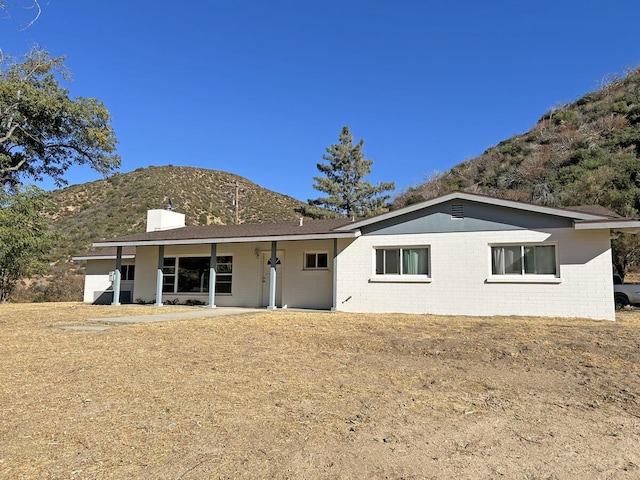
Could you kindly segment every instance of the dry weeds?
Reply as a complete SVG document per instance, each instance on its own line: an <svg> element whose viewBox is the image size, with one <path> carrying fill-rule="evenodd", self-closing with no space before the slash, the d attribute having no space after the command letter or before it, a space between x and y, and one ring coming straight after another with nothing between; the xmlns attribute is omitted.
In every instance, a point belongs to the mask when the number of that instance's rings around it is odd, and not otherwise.
<svg viewBox="0 0 640 480"><path fill-rule="evenodd" d="M620 312L617 323L559 319L438 317L425 315L364 315L278 311L197 320L113 326L106 331L68 331L59 326L88 324L86 319L153 311L151 307L102 307L72 304L0 305L0 479L39 479L362 478L420 479L477 478L638 478L640 461L640 313Z"/></svg>

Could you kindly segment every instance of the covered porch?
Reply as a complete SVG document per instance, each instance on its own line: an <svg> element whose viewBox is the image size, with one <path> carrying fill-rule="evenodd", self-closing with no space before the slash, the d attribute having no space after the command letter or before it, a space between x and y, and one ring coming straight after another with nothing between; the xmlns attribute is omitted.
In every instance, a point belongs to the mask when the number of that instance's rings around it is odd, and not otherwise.
<svg viewBox="0 0 640 480"><path fill-rule="evenodd" d="M353 232L327 233L308 235L251 236L238 238L178 239L156 238L99 242L93 245L97 247L115 246L115 260L113 266L113 305L121 305L123 248L135 247L135 276L132 295L136 303L151 303L159 307L166 304L180 304L203 305L209 308L223 307L276 308L297 308L335 310L337 305L338 254L357 237ZM156 237L162 237L164 232L154 232Z"/></svg>

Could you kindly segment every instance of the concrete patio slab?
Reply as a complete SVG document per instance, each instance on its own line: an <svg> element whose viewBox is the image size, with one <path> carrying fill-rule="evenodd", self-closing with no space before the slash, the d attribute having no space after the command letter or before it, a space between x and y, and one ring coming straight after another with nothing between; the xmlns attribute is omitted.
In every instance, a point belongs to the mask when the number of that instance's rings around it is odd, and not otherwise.
<svg viewBox="0 0 640 480"><path fill-rule="evenodd" d="M103 331L108 329L112 327L106 326L99 326L81 325L77 325L75 326L60 326L59 328L64 330L83 331Z"/></svg>

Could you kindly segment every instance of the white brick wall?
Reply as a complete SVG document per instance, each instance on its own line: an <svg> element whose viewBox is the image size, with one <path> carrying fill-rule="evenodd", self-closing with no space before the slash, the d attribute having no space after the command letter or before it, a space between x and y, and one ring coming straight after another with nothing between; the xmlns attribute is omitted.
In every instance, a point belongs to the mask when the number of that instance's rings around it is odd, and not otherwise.
<svg viewBox="0 0 640 480"><path fill-rule="evenodd" d="M587 232L570 229L551 229L545 232L524 230L484 232L361 236L349 245L344 245L338 261L338 310L357 312L390 312L429 313L451 315L520 315L578 317L614 320L614 311L609 232ZM557 242L561 283L489 283L490 271L490 243L522 243L544 241ZM431 283L375 283L370 281L374 273L374 248L384 246L430 245L431 252Z"/></svg>

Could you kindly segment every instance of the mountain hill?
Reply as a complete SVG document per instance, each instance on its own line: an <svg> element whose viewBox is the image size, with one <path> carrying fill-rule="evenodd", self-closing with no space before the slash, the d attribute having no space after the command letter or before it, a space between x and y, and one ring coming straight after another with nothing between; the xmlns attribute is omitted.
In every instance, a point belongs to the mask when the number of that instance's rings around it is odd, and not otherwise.
<svg viewBox="0 0 640 480"><path fill-rule="evenodd" d="M583 204L598 204L612 209L621 215L637 215L640 208L640 68L636 68L625 77L615 79L598 91L587 94L573 103L553 109L542 116L535 126L527 133L510 138L487 150L480 156L455 166L448 172L436 174L425 183L410 189L396 199L394 203L395 208L443 194L453 190L461 190L554 206L563 206Z"/></svg>
<svg viewBox="0 0 640 480"><path fill-rule="evenodd" d="M623 216L640 217L640 68L636 68L623 78L616 78L599 90L585 95L576 101L545 113L529 132L512 137L487 150L480 156L455 166L448 172L435 174L423 184L409 189L394 200L393 209L456 190L475 192L503 198L553 206L600 205L608 208ZM623 235L613 241L614 266L623 277L629 265L640 264L640 235Z"/></svg>
<svg viewBox="0 0 640 480"><path fill-rule="evenodd" d="M300 215L294 211L304 204L291 197L265 189L245 178L222 171L188 167L163 166L142 168L129 173L117 174L106 179L72 186L50 192L51 207L47 213L51 220L52 228L62 235L52 256L52 261L88 251L93 241L145 231L146 213L148 209L164 208L171 199L174 211L186 214L186 225L231 224L235 222L235 196L237 183L239 200L238 218L241 223L271 222L297 219Z"/></svg>

